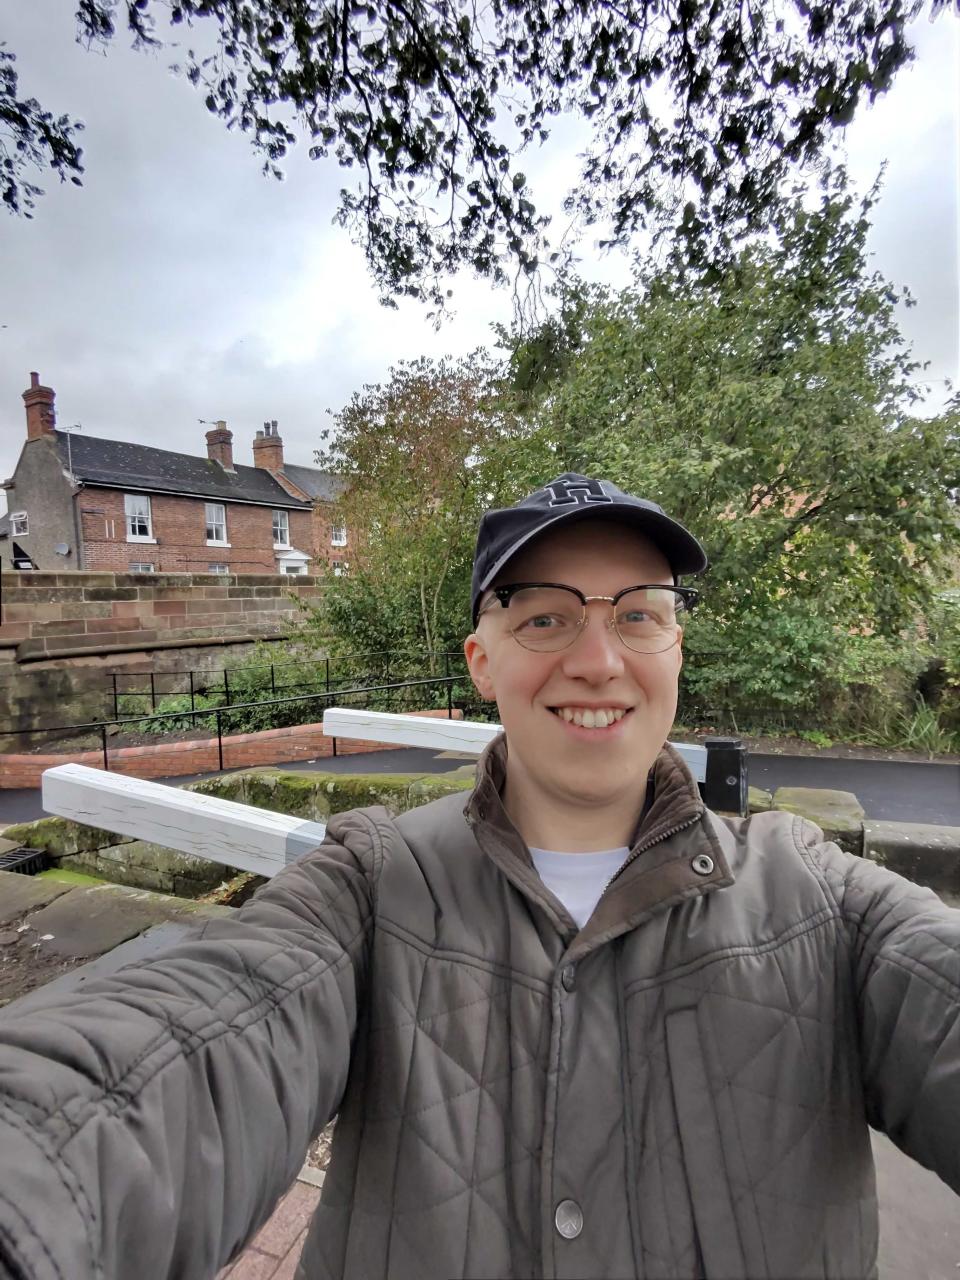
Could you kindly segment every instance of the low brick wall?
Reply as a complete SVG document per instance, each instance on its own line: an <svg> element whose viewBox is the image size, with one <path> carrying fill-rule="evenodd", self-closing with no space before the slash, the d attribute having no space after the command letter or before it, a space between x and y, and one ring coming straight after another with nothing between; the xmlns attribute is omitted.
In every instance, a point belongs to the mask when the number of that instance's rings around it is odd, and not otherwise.
<svg viewBox="0 0 960 1280"><path fill-rule="evenodd" d="M332 757L334 739L324 734L319 724L308 724L247 734L223 736L223 768L228 769ZM145 779L156 779L219 771L217 738L118 748L108 752L110 771ZM60 764L77 763L96 768L103 768L102 751L87 751L73 754L0 754L0 789L39 788L44 770ZM372 741L337 739L337 755L345 755L394 748ZM447 719L447 710L443 709L412 713L432 718ZM462 711L454 710L453 719L463 719Z"/></svg>

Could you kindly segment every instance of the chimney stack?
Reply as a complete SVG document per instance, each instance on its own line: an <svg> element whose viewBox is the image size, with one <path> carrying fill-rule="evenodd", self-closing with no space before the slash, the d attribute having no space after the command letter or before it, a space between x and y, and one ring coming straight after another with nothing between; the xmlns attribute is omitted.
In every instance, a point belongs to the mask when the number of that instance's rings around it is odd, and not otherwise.
<svg viewBox="0 0 960 1280"><path fill-rule="evenodd" d="M257 431L253 444L254 466L273 472L282 470L284 464L283 453L283 443L278 434L277 421L264 422L263 429Z"/></svg>
<svg viewBox="0 0 960 1280"><path fill-rule="evenodd" d="M40 385L38 372L30 372L31 387L22 394L26 410L27 440L37 439L55 431L56 419L54 404L55 394L54 389Z"/></svg>
<svg viewBox="0 0 960 1280"><path fill-rule="evenodd" d="M232 452L232 435L224 420L218 420L214 429L207 432L206 437L208 458L219 463L226 471L235 471Z"/></svg>

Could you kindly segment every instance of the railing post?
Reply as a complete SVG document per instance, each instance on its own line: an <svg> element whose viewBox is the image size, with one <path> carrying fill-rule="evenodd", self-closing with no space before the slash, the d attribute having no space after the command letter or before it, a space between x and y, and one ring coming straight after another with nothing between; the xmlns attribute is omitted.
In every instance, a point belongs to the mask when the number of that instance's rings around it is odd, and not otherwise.
<svg viewBox="0 0 960 1280"><path fill-rule="evenodd" d="M725 737L710 737L704 743L708 754L703 794L705 802L710 809L746 817L748 810L748 776L747 751L739 738Z"/></svg>
<svg viewBox="0 0 960 1280"><path fill-rule="evenodd" d="M151 707L151 711L156 711L156 701L155 678L154 672L150 671L150 687Z"/></svg>
<svg viewBox="0 0 960 1280"><path fill-rule="evenodd" d="M195 697L194 674L192 668L189 672L189 688L191 712L195 711Z"/></svg>
<svg viewBox="0 0 960 1280"><path fill-rule="evenodd" d="M118 691L117 678L117 674L113 672L112 677L113 707L114 707L114 719L119 719Z"/></svg>
<svg viewBox="0 0 960 1280"><path fill-rule="evenodd" d="M276 695L275 672L275 668L274 663L271 662L270 666L271 684L271 691L274 696Z"/></svg>
<svg viewBox="0 0 960 1280"><path fill-rule="evenodd" d="M219 770L223 771L224 766L223 757L222 726L221 711L217 708L216 713L217 739L218 745L218 760Z"/></svg>
<svg viewBox="0 0 960 1280"><path fill-rule="evenodd" d="M325 690L328 694L330 690L330 661L329 657L325 657Z"/></svg>
<svg viewBox="0 0 960 1280"><path fill-rule="evenodd" d="M104 764L104 770L109 772L109 765L107 741L107 733L106 724L102 724L101 728L102 748Z"/></svg>
<svg viewBox="0 0 960 1280"><path fill-rule="evenodd" d="M447 711L448 719L452 720L453 716L452 693L452 682L449 676L446 676L446 683Z"/></svg>
<svg viewBox="0 0 960 1280"><path fill-rule="evenodd" d="M224 683L224 693L226 705L230 706L230 693L228 675L227 669L224 669L223 673Z"/></svg>

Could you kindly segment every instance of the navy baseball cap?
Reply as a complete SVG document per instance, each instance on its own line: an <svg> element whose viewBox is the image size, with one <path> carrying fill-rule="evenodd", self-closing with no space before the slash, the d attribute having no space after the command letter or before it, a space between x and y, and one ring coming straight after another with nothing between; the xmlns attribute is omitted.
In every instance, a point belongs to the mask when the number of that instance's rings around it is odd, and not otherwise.
<svg viewBox="0 0 960 1280"><path fill-rule="evenodd" d="M473 622L476 626L478 605L483 592L493 583L509 560L533 538L560 524L587 518L615 521L632 526L649 538L667 559L675 578L702 572L709 565L703 547L680 523L667 516L660 506L648 500L627 494L608 480L590 478L576 473L565 473L510 507L486 512L480 523L474 560L471 599Z"/></svg>

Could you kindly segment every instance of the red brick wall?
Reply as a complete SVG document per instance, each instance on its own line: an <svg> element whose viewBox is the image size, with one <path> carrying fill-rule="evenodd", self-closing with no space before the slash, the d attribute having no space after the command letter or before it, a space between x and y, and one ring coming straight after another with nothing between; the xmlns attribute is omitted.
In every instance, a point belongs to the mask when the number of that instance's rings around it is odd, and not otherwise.
<svg viewBox="0 0 960 1280"><path fill-rule="evenodd" d="M334 522L331 518L328 504L319 504L314 507L312 515L313 520L311 541L315 561L310 567L316 573L321 572L321 564L329 565L335 560L350 562L350 529L347 529L347 547L332 547L331 540Z"/></svg>
<svg viewBox="0 0 960 1280"><path fill-rule="evenodd" d="M278 569L273 545L271 508L225 502L227 546L207 545L205 533L205 499L150 494L154 543L127 541L123 491L85 487L78 499L84 547L84 569L91 571L129 572L131 562L153 563L157 573L205 573L210 563L227 563L229 573L275 573ZM309 554L313 538L311 511L288 511L291 545Z"/></svg>
<svg viewBox="0 0 960 1280"><path fill-rule="evenodd" d="M324 734L319 723L265 731L260 733L223 736L224 768L240 768L332 756L334 739ZM194 773L217 772L220 767L216 738L114 749L108 752L110 771L144 779L182 776ZM0 754L0 789L39 788L43 770L65 763L77 763L96 768L103 768L102 752L89 751L73 754ZM337 756L397 748L377 742L337 738ZM447 710L429 710L413 713L430 718L447 719ZM454 710L453 719L462 720L462 710Z"/></svg>

